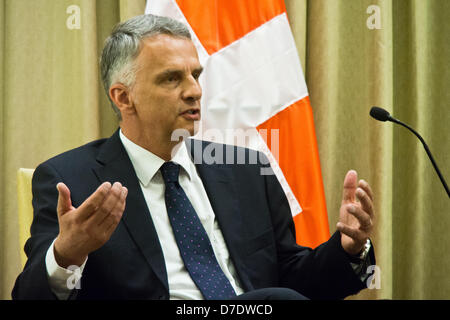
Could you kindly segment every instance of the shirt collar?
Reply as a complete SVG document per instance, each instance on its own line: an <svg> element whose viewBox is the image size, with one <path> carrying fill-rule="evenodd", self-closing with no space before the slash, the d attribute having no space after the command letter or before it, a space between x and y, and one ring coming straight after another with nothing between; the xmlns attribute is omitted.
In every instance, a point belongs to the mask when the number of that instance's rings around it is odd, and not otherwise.
<svg viewBox="0 0 450 320"><path fill-rule="evenodd" d="M160 167L164 164L165 160L136 144L130 140L123 134L121 128L119 131L119 135L123 145L132 163L139 181L146 187L154 176L159 171ZM180 173L183 171L187 173L189 179L191 179L194 168L185 143L181 143L171 161L180 165L184 169Z"/></svg>

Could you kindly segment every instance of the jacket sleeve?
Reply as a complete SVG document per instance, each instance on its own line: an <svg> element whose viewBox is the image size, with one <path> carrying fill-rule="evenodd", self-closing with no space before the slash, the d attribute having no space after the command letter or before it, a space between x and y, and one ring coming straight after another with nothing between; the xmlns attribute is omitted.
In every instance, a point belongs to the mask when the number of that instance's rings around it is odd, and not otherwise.
<svg viewBox="0 0 450 320"><path fill-rule="evenodd" d="M296 244L295 235L295 229L288 201L275 175L265 175L268 204L271 211L277 246L277 255L280 285L291 288L312 299L341 299L356 293L365 288L366 284L362 282L351 266L350 258L341 245L341 239L340 232L335 232L328 241L314 249L300 246ZM369 253L371 263L375 263L374 251L372 247Z"/></svg>

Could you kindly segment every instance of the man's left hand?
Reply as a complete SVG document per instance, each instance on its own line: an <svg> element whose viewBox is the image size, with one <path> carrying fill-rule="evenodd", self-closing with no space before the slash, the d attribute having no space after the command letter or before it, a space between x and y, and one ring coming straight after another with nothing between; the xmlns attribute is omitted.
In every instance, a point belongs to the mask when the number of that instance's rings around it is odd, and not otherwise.
<svg viewBox="0 0 450 320"><path fill-rule="evenodd" d="M343 190L343 197L340 209L339 221L336 228L341 232L341 243L344 250L351 255L357 255L363 251L365 245L373 230L373 219L374 215L373 208L373 197L371 189L369 185L366 181L362 180L357 181L357 172L351 169L345 176Z"/></svg>

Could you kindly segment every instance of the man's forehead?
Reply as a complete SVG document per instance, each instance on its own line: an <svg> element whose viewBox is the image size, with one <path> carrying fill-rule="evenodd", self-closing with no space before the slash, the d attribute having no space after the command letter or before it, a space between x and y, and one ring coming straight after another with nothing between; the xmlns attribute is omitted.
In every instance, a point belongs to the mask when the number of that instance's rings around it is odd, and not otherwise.
<svg viewBox="0 0 450 320"><path fill-rule="evenodd" d="M157 49L164 49L171 50L171 49L175 50L180 48L191 49L197 51L194 44L191 39L186 38L182 37L169 35L165 34L159 34L153 35L142 39L141 44L142 48Z"/></svg>
<svg viewBox="0 0 450 320"><path fill-rule="evenodd" d="M156 35L142 40L140 53L137 59L144 63L146 62L154 64L174 64L183 63L196 64L200 65L197 51L194 44L190 39L172 36L162 34L164 35Z"/></svg>

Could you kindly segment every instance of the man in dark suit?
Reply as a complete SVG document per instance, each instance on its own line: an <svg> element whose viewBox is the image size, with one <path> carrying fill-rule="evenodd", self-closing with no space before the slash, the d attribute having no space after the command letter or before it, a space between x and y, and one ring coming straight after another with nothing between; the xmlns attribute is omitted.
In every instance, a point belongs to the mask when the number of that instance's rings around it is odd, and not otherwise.
<svg viewBox="0 0 450 320"><path fill-rule="evenodd" d="M338 229L329 240L314 250L297 245L289 204L275 175L260 174L268 166L265 158L251 150L184 139L173 139L173 133L179 130L194 134L194 122L200 120L200 100L202 93L198 80L202 69L186 26L167 18L143 15L119 24L107 40L102 55L102 77L106 91L120 120L120 128L111 138L95 141L46 161L37 168L33 177L33 196L34 216L30 238L24 247L28 257L27 264L17 280L12 294L14 299L198 299L245 298L328 299L343 298L364 288L367 277L365 266L376 261L369 239L373 228L372 192L366 182L357 180L356 172L350 170L344 181L344 189ZM212 272L215 283L226 295L215 294L210 283L204 285L202 278ZM210 161L198 163L191 158L204 159L205 150L214 150L214 164ZM182 242L184 236L206 253L200 254ZM239 152L245 153L246 164L235 164ZM173 215L173 207L187 220L186 224ZM195 271L186 256L190 257L201 270ZM199 231L192 236L188 224L193 224ZM201 263L205 258L213 267ZM167 175L176 171L175 178ZM260 159L256 164L249 159ZM171 192L174 187L179 197Z"/></svg>

